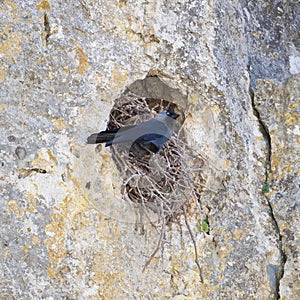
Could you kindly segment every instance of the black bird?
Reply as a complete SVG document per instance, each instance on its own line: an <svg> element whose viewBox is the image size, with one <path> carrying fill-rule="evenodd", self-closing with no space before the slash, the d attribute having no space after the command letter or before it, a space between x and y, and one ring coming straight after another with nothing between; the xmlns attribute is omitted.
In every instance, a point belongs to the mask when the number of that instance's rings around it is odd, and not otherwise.
<svg viewBox="0 0 300 300"><path fill-rule="evenodd" d="M88 137L87 142L89 144L105 143L105 146L110 146L114 144L127 144L130 148L133 144L137 144L141 148L149 152L157 153L163 146L165 142L169 140L173 132L176 120L180 115L171 110L163 110L163 111L151 119L138 125L126 126L116 130L108 130L95 133Z"/></svg>

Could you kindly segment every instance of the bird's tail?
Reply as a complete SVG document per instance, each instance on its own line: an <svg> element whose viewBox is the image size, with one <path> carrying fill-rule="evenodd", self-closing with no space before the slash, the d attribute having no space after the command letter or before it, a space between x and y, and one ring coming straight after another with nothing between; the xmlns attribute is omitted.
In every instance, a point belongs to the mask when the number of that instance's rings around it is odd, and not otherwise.
<svg viewBox="0 0 300 300"><path fill-rule="evenodd" d="M98 133L95 133L89 136L87 140L87 144L91 144L104 143L105 141L106 145L106 146L111 145L113 140L115 137L117 131L102 131Z"/></svg>

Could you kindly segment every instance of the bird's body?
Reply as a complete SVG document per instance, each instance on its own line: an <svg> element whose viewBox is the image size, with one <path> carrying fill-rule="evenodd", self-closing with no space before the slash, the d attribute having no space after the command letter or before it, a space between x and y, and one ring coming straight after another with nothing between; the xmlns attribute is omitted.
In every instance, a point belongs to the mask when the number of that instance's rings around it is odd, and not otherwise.
<svg viewBox="0 0 300 300"><path fill-rule="evenodd" d="M152 152L157 153L161 149L164 144L171 136L173 132L175 123L179 115L174 112L170 110L164 110L153 118L149 120L138 125L128 126L123 127L117 130L108 130L93 134L89 137L87 142L88 144L105 143L105 146L110 146L114 144L130 144L128 145L138 144L142 148Z"/></svg>

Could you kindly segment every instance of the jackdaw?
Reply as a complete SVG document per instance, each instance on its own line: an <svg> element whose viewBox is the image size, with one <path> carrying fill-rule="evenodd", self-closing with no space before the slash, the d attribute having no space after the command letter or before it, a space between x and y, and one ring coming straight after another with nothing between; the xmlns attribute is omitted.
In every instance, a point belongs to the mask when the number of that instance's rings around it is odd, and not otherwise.
<svg viewBox="0 0 300 300"><path fill-rule="evenodd" d="M180 115L171 110L164 110L153 118L149 120L138 125L128 126L122 127L119 129L102 131L98 133L95 133L88 137L87 142L89 144L105 143L105 147L115 144L120 144L127 145L128 149L130 149L132 145L136 145L140 148L148 152L157 153L169 139L173 133L174 127L176 120Z"/></svg>

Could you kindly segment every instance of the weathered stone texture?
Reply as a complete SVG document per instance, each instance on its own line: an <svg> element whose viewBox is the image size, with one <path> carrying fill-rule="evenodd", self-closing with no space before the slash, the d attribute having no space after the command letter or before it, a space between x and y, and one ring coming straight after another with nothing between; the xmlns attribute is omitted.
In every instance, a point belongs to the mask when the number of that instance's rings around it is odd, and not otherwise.
<svg viewBox="0 0 300 300"><path fill-rule="evenodd" d="M0 0L0 223L0 299L295 299L299 299L299 197L299 74L300 70L299 27L299 4L295 1L159 1L95 1L89 0L67 1L22 1ZM149 73L177 92L162 94L182 106L190 106L185 126L189 143L210 157L211 169L207 170L209 178L201 202L211 226L210 236L196 229L197 216L191 216L190 221L197 245L205 283L200 283L194 260L194 248L183 219L181 227L174 223L168 225L163 257L159 259L160 251L143 274L141 270L157 244L159 234L147 223L144 235L135 229L135 214L122 200L120 194L121 179L111 157L111 150L84 144L88 135L104 128L115 99L129 86L138 86L137 80L143 80ZM155 89L149 87L147 91L154 97Z"/></svg>
<svg viewBox="0 0 300 300"><path fill-rule="evenodd" d="M300 237L299 227L300 217L300 198L299 187L300 163L299 159L300 147L299 125L300 123L300 107L299 103L300 87L300 76L295 76L282 83L277 83L267 80L258 82L257 91L255 94L255 104L260 113L261 118L268 128L270 135L272 148L271 159L270 181L272 185L270 192L266 194L272 208L275 219L281 236L283 257L285 264L284 272L280 287L280 294L287 299L296 298L300 298L299 283L299 267L300 263L299 259L300 247L299 241Z"/></svg>

